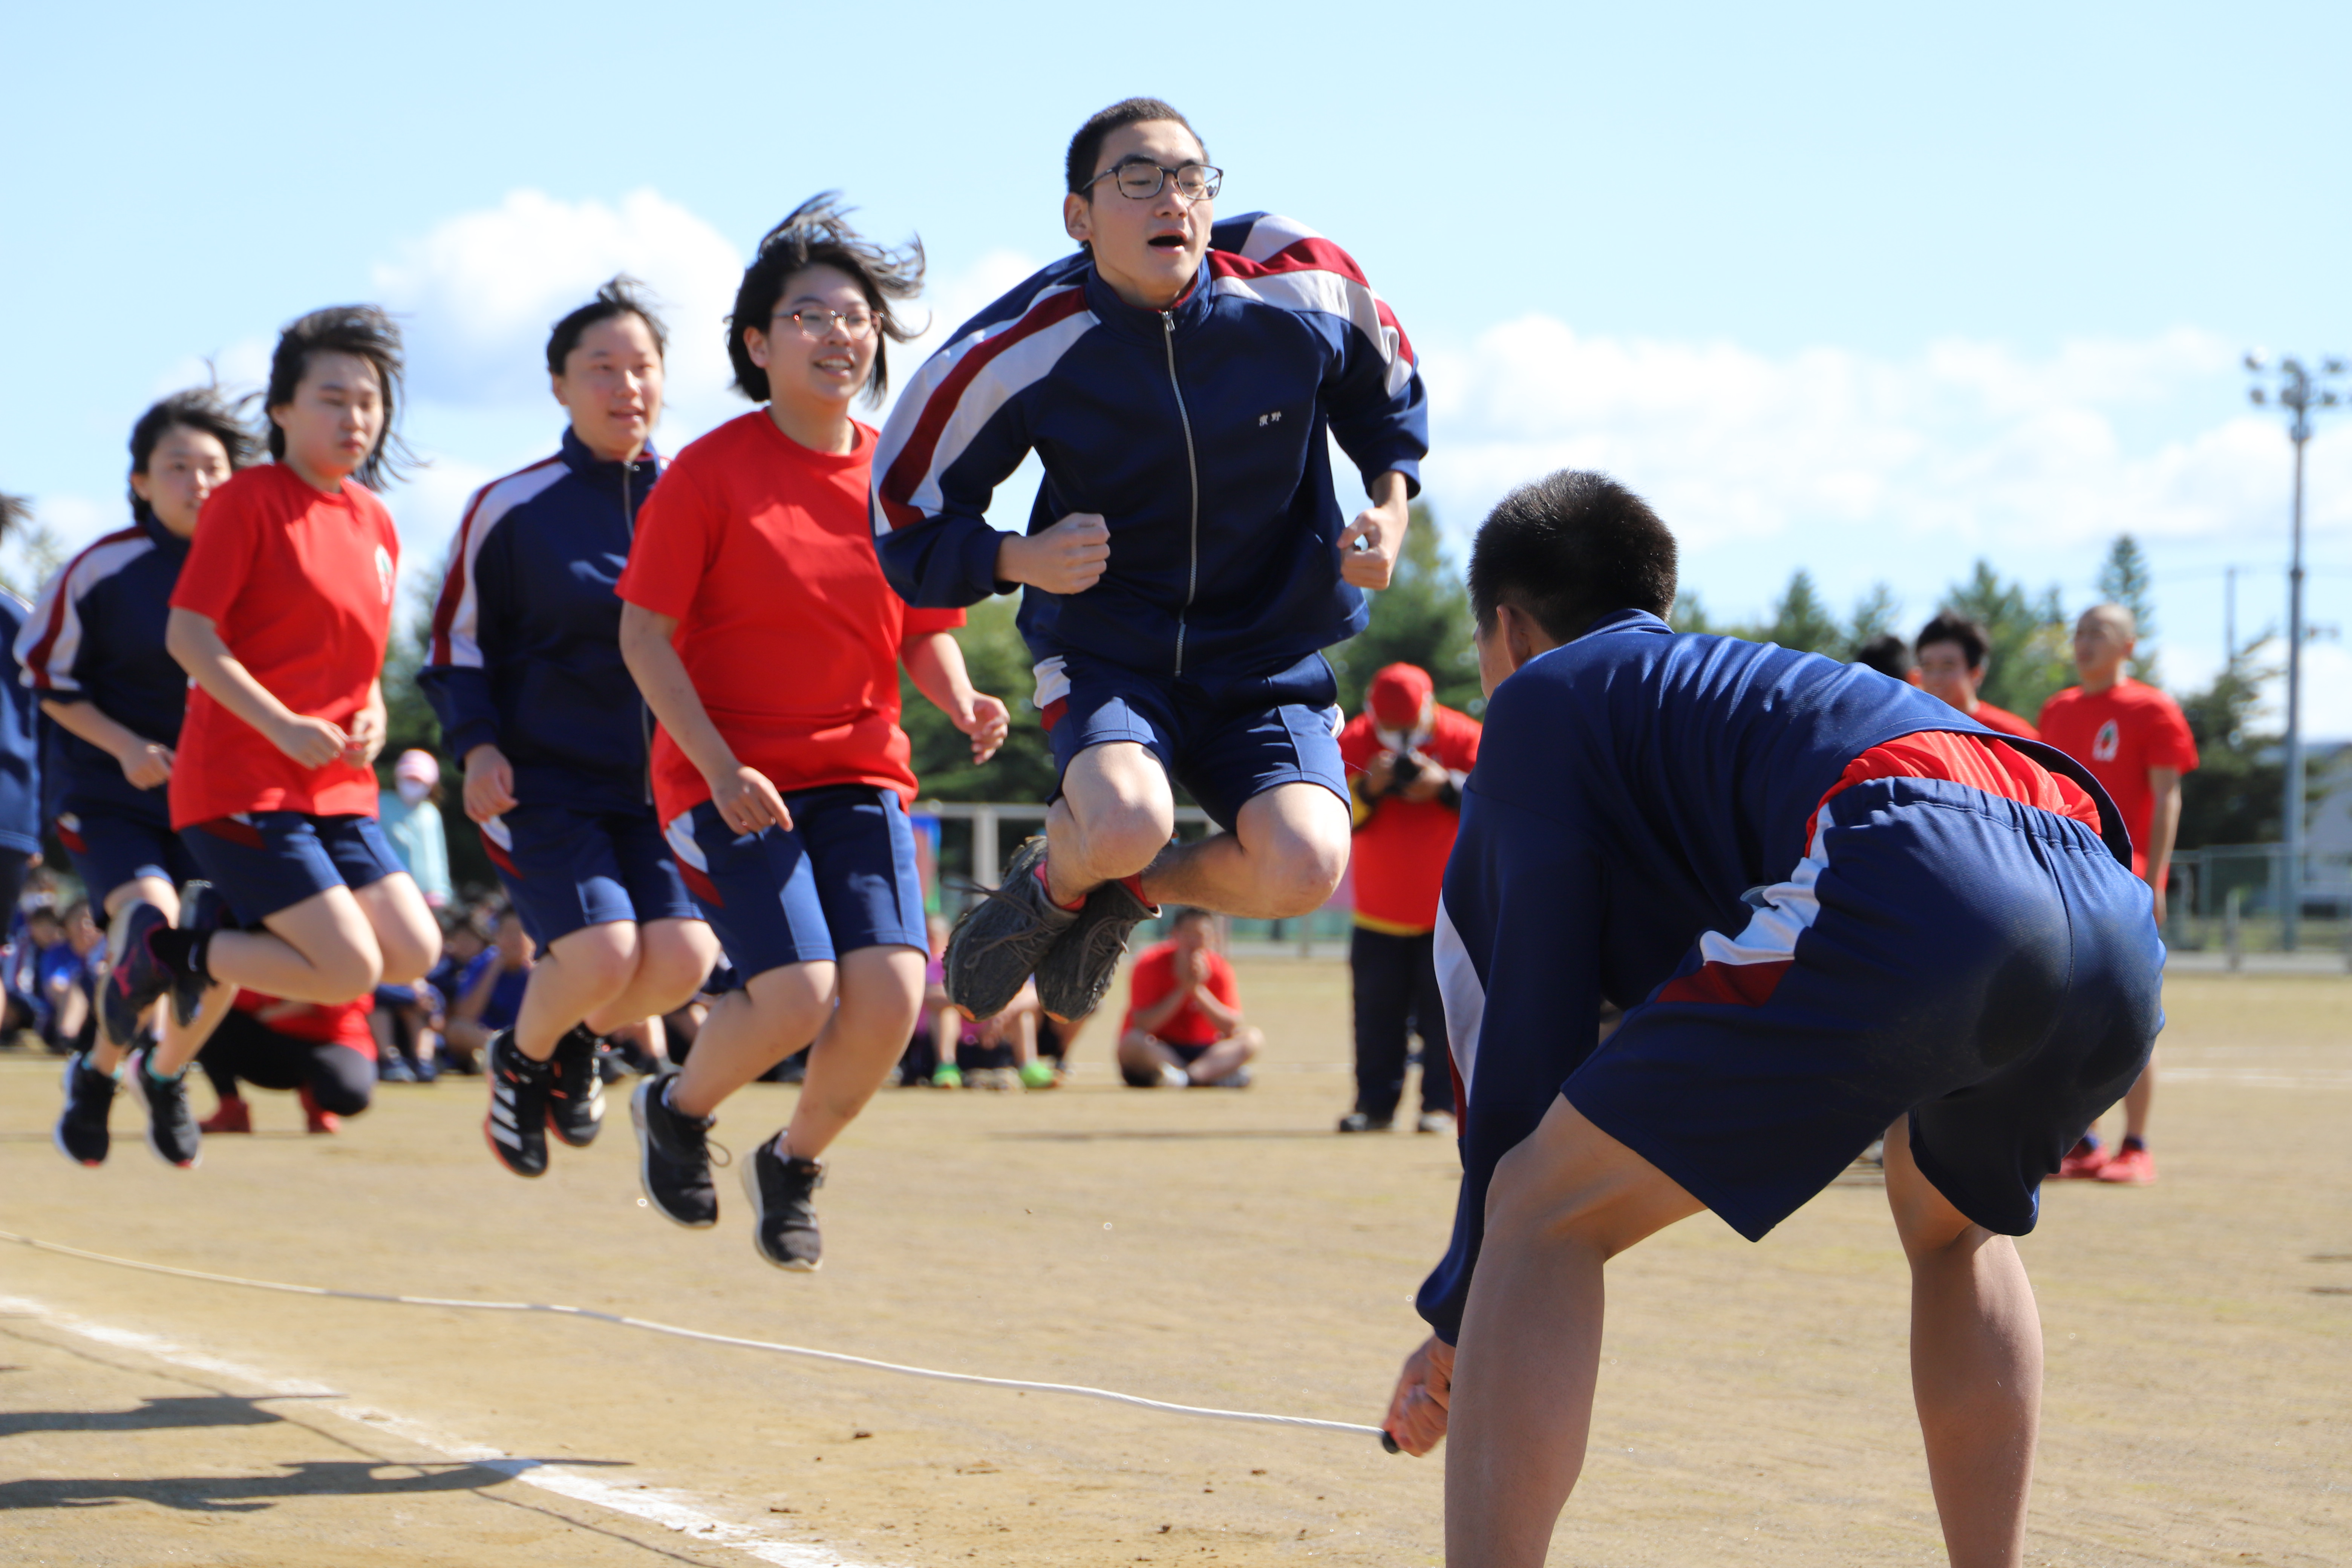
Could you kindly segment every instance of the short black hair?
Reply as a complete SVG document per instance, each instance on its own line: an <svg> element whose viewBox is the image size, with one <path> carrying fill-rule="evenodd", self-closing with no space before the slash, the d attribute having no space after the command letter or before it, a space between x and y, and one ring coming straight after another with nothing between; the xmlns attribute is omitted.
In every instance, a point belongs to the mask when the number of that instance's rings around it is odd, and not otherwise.
<svg viewBox="0 0 2352 1568"><path fill-rule="evenodd" d="M738 388L754 402L766 402L772 394L766 371L752 362L743 336L748 329L767 332L788 279L813 266L829 266L855 279L877 321L877 354L866 393L869 404L878 405L887 386L887 340L906 342L917 334L894 313L893 301L910 300L920 291L926 260L919 237L897 251L864 238L848 222L839 192L826 191L804 202L761 239L753 259L744 271L728 323L728 352Z"/></svg>
<svg viewBox="0 0 2352 1568"><path fill-rule="evenodd" d="M667 333L664 324L640 293L645 285L625 274L616 275L600 287L592 301L572 310L554 324L545 351L550 375L563 375L568 358L590 326L626 314L635 314L646 325L654 341L657 357L666 357Z"/></svg>
<svg viewBox="0 0 2352 1568"><path fill-rule="evenodd" d="M1164 121L1181 124L1202 145L1203 160L1207 158L1206 145L1183 114L1164 100L1149 97L1131 97L1096 112L1084 122L1069 143L1066 158L1066 188L1069 194L1091 195L1091 186L1103 142L1114 132L1129 124Z"/></svg>
<svg viewBox="0 0 2352 1568"><path fill-rule="evenodd" d="M181 390L153 404L134 424L129 440L131 475L146 475L155 449L173 428L181 427L213 436L224 447L232 472L248 467L258 457L259 442L240 416L237 406L229 402L215 386ZM151 514L151 508L133 489L129 493L133 515L143 522Z"/></svg>
<svg viewBox="0 0 2352 1568"><path fill-rule="evenodd" d="M1180 906L1167 912L1167 926L1171 934L1178 929L1186 924L1197 921L1208 922L1213 921L1213 912L1204 908L1196 906Z"/></svg>
<svg viewBox="0 0 2352 1568"><path fill-rule="evenodd" d="M33 508L28 498L0 492L0 540L4 540L19 527L30 523L33 517Z"/></svg>
<svg viewBox="0 0 2352 1568"><path fill-rule="evenodd" d="M1979 622L1949 608L1939 612L1923 626L1914 642L1914 651L1922 654L1928 646L1938 643L1955 643L1962 649L1968 668L1971 670L1983 668L1991 645L1987 628Z"/></svg>
<svg viewBox="0 0 2352 1568"><path fill-rule="evenodd" d="M1476 535L1468 569L1468 589L1480 630L1492 631L1498 605L1507 603L1531 616L1547 635L1563 643L1580 636L1602 616L1628 608L1664 616L1671 611L1677 590L1677 549L1673 534L1643 499L1605 475L1594 471L1561 470L1510 492L1495 507Z"/></svg>
<svg viewBox="0 0 2352 1568"><path fill-rule="evenodd" d="M1882 633L1866 640L1856 648L1852 662L1899 679L1906 679L1913 667L1911 648L1897 634Z"/></svg>
<svg viewBox="0 0 2352 1568"><path fill-rule="evenodd" d="M403 394L404 362L400 331L388 313L373 304L334 306L308 313L285 326L273 353L264 403L265 411L290 404L313 356L323 352L346 353L367 361L376 371L384 407L384 423L378 442L353 476L371 490L400 476L413 459L394 430ZM284 430L270 419L266 436L272 460L285 459Z"/></svg>

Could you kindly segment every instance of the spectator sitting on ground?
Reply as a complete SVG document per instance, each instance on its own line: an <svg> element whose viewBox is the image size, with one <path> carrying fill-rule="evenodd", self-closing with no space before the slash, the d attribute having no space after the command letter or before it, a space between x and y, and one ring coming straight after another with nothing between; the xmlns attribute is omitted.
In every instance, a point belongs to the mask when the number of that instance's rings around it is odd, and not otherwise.
<svg viewBox="0 0 2352 1568"><path fill-rule="evenodd" d="M65 926L54 903L41 903L24 911L24 934L17 943L9 974L8 1025L11 1029L30 1029L54 1052L66 1051L58 1037L58 995L51 981L59 979L76 959L66 939Z"/></svg>
<svg viewBox="0 0 2352 1568"><path fill-rule="evenodd" d="M497 921L495 945L477 956L459 979L457 993L448 1008L443 1035L452 1068L469 1076L481 1071L479 1057L494 1033L511 1027L519 1014L534 957L519 912L509 908L501 910Z"/></svg>
<svg viewBox="0 0 2352 1568"><path fill-rule="evenodd" d="M251 1108L239 1085L296 1092L303 1111L308 1133L337 1134L343 1117L359 1114L369 1107L377 1076L375 1038L369 1026L373 998L366 996L336 1005L317 1005L240 991L197 1058L220 1101L214 1115L199 1125L205 1135L252 1133Z"/></svg>
<svg viewBox="0 0 2352 1568"><path fill-rule="evenodd" d="M1980 700L1976 693L1988 674L1989 634L1981 624L1957 612L1942 610L1922 628L1916 639L1917 685L1993 731L2032 740L2042 739L2038 729L2021 717Z"/></svg>
<svg viewBox="0 0 2352 1568"><path fill-rule="evenodd" d="M1130 999L1116 1053L1124 1081L1132 1088L1246 1087L1251 1079L1246 1067L1263 1047L1261 1032L1244 1023L1234 970L1211 944L1216 929L1211 912L1196 908L1181 908L1171 914L1171 937L1138 955L1130 978Z"/></svg>

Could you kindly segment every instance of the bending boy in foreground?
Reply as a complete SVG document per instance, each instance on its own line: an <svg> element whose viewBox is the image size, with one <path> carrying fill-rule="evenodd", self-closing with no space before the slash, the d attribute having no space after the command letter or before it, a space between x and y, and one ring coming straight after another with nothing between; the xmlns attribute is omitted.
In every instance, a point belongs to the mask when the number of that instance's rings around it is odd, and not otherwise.
<svg viewBox="0 0 2352 1568"><path fill-rule="evenodd" d="M1438 918L1438 959L1464 1106L1465 1174L1453 1246L1419 1296L1434 1334L1407 1360L1385 1426L1416 1455L1448 1435L1447 1560L1457 1568L1540 1563L1584 1458L1601 1337L1604 1262L1704 1207L1754 1241L1811 1198L1883 1134L1888 1198L1912 1271L1914 1390L1949 1556L1964 1568L2020 1563L2042 1365L2037 1308L2011 1238L2035 1224L2039 1184L2147 1061L2158 1026L2161 945L2119 816L2087 772L2050 746L1993 734L1921 689L1811 654L1669 630L1676 573L1674 537L1640 500L1601 475L1562 472L1507 497L1481 530L1469 571L1483 679L1492 700ZM1603 998L1626 1006L1622 1026L1601 1046L1590 1023Z"/></svg>

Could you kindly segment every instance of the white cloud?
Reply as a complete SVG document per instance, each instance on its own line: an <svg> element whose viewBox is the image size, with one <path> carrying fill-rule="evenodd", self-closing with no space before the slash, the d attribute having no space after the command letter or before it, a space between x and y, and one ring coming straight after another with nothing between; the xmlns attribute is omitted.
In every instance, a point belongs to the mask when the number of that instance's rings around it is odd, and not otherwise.
<svg viewBox="0 0 2352 1568"><path fill-rule="evenodd" d="M404 316L414 395L420 400L465 406L547 404L543 350L549 327L614 273L626 272L646 283L670 331L667 397L675 413L696 426L723 416L728 379L723 325L744 261L737 247L698 215L648 189L631 193L614 205L593 200L569 203L527 189L511 192L497 207L447 218L374 270L374 284L387 305Z"/></svg>
<svg viewBox="0 0 2352 1568"><path fill-rule="evenodd" d="M2195 402L2234 397L2234 353L2216 337L2183 330L2144 342L2072 343L2040 360L1985 342L1941 342L1908 361L1880 360L1827 348L1771 358L1734 345L1586 336L1550 316L1531 316L1489 329L1465 343L1424 347L1433 430L1426 480L1457 522L1480 514L1507 488L1560 466L1605 468L1651 496L1694 549L1804 533L1810 545L1891 551L1903 536L1956 536L1972 549L2038 551L2096 545L2126 530L2150 541L2216 541L2283 511L2288 464L2277 422L2246 415L2212 418L2184 437L2134 439L2132 427ZM2312 497L2315 537L2352 531L2352 490ZM2338 426L2315 442L2313 463L2352 458L2352 432Z"/></svg>

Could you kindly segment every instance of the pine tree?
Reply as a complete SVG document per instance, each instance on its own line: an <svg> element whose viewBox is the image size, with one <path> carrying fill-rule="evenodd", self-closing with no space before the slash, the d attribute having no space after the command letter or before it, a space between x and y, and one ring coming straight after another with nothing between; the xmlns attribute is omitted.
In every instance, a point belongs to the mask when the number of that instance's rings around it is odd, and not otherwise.
<svg viewBox="0 0 2352 1568"><path fill-rule="evenodd" d="M1843 658L1846 637L1837 619L1821 597L1809 572L1800 568L1792 576L1780 600L1773 607L1770 620L1760 631L1760 639L1791 649L1824 653Z"/></svg>
<svg viewBox="0 0 2352 1568"><path fill-rule="evenodd" d="M2058 589L2052 587L2037 599L2020 583L2003 582L1987 561L1979 560L1969 581L1954 586L1944 602L1950 608L1984 625L1989 635L1988 675L1979 692L1982 700L2032 721L2048 697L2072 681L2071 643Z"/></svg>
<svg viewBox="0 0 2352 1568"><path fill-rule="evenodd" d="M2150 651L2158 631L2150 589L2152 579L2146 554L2133 536L2126 532L2116 536L2098 574L2097 585L2103 600L2120 605L2129 611L2137 623L2139 647L2130 662L2129 672L2134 679L2153 684L2158 680L2156 656Z"/></svg>
<svg viewBox="0 0 2352 1568"><path fill-rule="evenodd" d="M1340 707L1350 717L1361 710L1364 691L1374 673L1390 663L1403 662L1418 666L1432 675L1437 702L1475 714L1484 709L1465 578L1446 550L1433 512L1424 502L1414 502L1402 552L1388 589L1368 594L1369 625L1363 633L1326 651L1338 679Z"/></svg>
<svg viewBox="0 0 2352 1568"><path fill-rule="evenodd" d="M1856 605L1839 656L1851 658L1853 652L1874 638L1893 632L1901 604L1890 586L1883 582L1874 585Z"/></svg>

